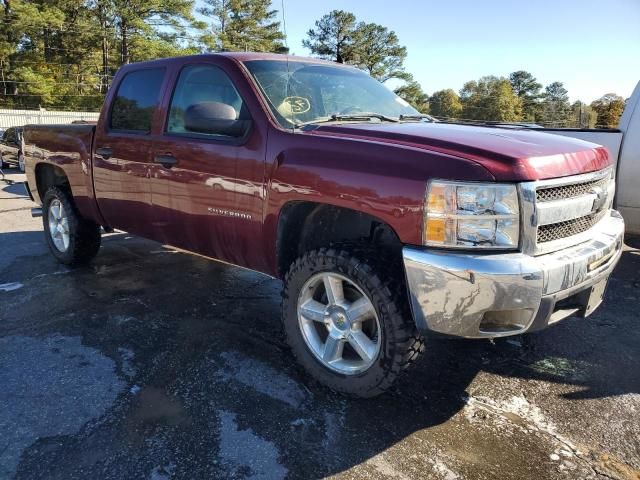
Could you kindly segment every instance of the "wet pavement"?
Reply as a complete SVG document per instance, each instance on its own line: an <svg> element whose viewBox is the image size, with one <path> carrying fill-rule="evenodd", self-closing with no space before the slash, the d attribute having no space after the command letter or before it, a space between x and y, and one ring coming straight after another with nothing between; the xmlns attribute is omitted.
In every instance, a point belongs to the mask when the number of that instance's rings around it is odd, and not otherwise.
<svg viewBox="0 0 640 480"><path fill-rule="evenodd" d="M430 340L423 361L390 392L373 400L351 400L332 393L305 377L295 364L283 340L279 322L280 282L258 274L175 251L159 244L120 233L105 235L102 250L91 266L72 271L58 264L46 249L40 220L29 217L32 204L19 185L0 182L0 479L146 478L155 480L193 478L270 479L294 478L471 479L535 479L640 478L640 250L628 247L610 283L605 304L589 319L571 319L543 332L497 341ZM7 172L8 180L21 181L23 176Z"/></svg>

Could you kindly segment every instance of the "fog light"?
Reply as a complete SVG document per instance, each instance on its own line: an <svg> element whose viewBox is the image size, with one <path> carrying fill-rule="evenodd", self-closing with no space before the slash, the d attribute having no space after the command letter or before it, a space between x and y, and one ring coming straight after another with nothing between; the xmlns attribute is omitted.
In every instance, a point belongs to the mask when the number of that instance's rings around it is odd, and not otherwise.
<svg viewBox="0 0 640 480"><path fill-rule="evenodd" d="M482 333L504 333L521 331L528 326L534 313L534 309L520 309L516 310L489 311L484 314L479 328Z"/></svg>

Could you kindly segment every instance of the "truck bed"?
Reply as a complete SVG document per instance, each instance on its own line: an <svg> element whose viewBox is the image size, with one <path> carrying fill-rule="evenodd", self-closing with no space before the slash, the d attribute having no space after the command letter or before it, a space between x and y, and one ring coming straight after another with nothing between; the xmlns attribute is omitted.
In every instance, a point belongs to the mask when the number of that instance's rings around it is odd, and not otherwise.
<svg viewBox="0 0 640 480"><path fill-rule="evenodd" d="M46 168L45 163L62 170L66 176L78 209L85 218L97 219L97 209L94 197L92 174L92 148L95 126L90 124L79 125L28 125L24 127L25 159L27 179L30 192L39 203L44 192L39 191L38 184L36 180L36 168Z"/></svg>

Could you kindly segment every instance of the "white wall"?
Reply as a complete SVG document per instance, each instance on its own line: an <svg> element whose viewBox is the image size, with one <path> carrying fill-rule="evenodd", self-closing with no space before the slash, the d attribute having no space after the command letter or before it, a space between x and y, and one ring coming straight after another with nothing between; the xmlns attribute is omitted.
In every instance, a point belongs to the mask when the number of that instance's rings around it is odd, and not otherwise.
<svg viewBox="0 0 640 480"><path fill-rule="evenodd" d="M6 128L14 126L22 126L28 124L67 124L74 121L85 120L97 121L100 112L71 112L61 111L0 109L0 128Z"/></svg>

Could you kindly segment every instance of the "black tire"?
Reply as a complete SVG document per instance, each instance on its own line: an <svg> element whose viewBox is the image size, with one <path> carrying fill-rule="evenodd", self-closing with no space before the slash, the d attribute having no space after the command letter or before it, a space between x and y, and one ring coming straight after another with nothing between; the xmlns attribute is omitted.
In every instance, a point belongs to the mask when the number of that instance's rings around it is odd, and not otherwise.
<svg viewBox="0 0 640 480"><path fill-rule="evenodd" d="M409 309L403 272L400 264L395 268L389 267L398 263L383 262L380 258L380 251L368 248L348 246L314 250L306 253L294 262L286 275L283 294L283 324L287 341L298 361L311 376L333 390L350 396L371 397L381 394L391 386L403 370L415 363L424 350L424 340L417 331ZM372 303L377 313L382 335L380 352L375 362L365 371L356 375L344 375L331 370L321 363L308 347L299 327L297 305L300 291L310 277L318 272L331 272L340 274L356 284L367 296Z"/></svg>
<svg viewBox="0 0 640 480"><path fill-rule="evenodd" d="M77 209L70 193L65 189L55 186L48 189L43 198L43 227L48 246L52 254L63 264L73 266L85 264L92 260L98 253L101 242L100 226L95 223L82 218ZM55 245L51 236L48 220L50 204L57 199L63 206L68 220L69 240L68 248L64 251L59 250Z"/></svg>

